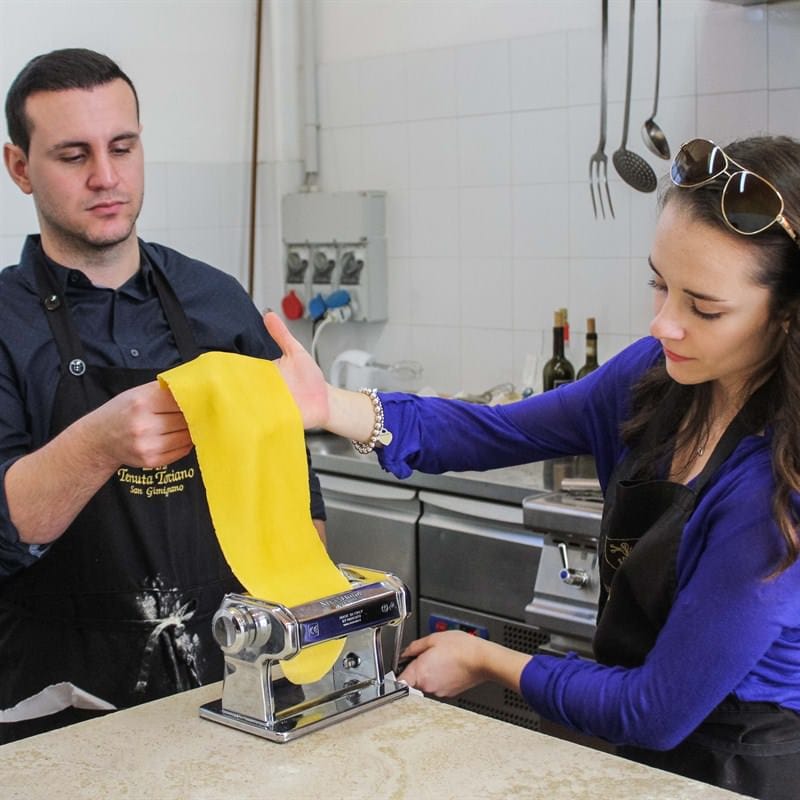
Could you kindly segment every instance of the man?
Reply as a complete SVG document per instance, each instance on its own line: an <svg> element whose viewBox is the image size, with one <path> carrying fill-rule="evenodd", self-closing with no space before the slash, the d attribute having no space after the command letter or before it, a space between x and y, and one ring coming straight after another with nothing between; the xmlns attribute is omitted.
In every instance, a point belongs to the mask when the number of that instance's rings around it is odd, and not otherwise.
<svg viewBox="0 0 800 800"><path fill-rule="evenodd" d="M67 49L34 58L14 80L5 103L10 142L3 147L6 167L15 184L34 199L41 235L27 238L19 265L0 272L0 710L0 744L84 718L103 708L127 706L222 678L221 652L211 638L210 619L225 592L240 589L217 546L187 425L171 395L154 381L157 372L212 349L270 358L280 355L249 298L234 278L165 247L138 241L135 224L143 201L143 157L136 92L129 78L109 58L89 50ZM316 479L311 472L312 518L324 520L324 508ZM28 700L45 689L37 704Z"/></svg>

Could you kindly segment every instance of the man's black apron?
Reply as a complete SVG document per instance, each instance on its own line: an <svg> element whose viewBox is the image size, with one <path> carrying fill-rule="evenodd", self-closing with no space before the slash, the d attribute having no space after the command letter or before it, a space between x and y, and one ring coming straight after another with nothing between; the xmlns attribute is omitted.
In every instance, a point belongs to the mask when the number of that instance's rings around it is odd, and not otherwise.
<svg viewBox="0 0 800 800"><path fill-rule="evenodd" d="M604 511L600 543L601 609L593 647L599 663L635 668L644 662L668 616L673 603L676 587L676 563L684 526L706 484L748 431L743 410L727 429L708 462L691 487L665 480L635 481L637 454L647 452L648 437L642 448L626 457L612 474ZM730 694L685 741L672 750L661 752L628 746L620 749L620 754L649 765L766 800L796 800L800 795L800 714L771 703L743 702ZM757 392L748 405L759 401Z"/></svg>
<svg viewBox="0 0 800 800"><path fill-rule="evenodd" d="M67 681L121 709L222 678L222 655L212 638L210 620L225 592L242 590L225 562L214 533L194 451L179 461L160 469L121 468L96 494L40 561L0 583L0 708L9 708L52 684ZM154 379L157 370L88 367L66 301L40 253L34 264L37 288L60 355L61 369L50 429L50 438L116 394ZM199 354L191 329L173 291L158 267L153 265L153 281L182 362ZM99 712L69 708L59 713L20 722L0 724L0 744L94 716Z"/></svg>

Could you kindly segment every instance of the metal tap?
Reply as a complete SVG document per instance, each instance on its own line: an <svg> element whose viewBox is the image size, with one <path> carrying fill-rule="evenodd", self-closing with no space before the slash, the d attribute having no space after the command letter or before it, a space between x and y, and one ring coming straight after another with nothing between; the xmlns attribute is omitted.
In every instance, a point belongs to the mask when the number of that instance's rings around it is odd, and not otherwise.
<svg viewBox="0 0 800 800"><path fill-rule="evenodd" d="M562 568L559 574L560 579L566 584L574 586L583 587L589 585L589 575L585 570L572 568L569 566L567 545L563 542L558 542L557 547L559 551L562 563Z"/></svg>

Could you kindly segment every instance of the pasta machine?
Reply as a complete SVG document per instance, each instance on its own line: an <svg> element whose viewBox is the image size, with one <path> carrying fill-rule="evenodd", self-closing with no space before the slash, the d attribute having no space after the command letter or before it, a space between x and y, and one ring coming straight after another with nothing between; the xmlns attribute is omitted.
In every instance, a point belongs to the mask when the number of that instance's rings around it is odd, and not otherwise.
<svg viewBox="0 0 800 800"><path fill-rule="evenodd" d="M349 590L290 608L242 594L226 594L212 621L214 637L224 653L225 666L222 698L200 707L200 716L277 742L285 742L348 717L407 695L409 688L384 672L381 636L387 627L394 628L394 655L392 668L396 674L404 622L410 613L410 591L400 579L389 573L346 565L338 566L351 583ZM329 640L345 638L343 650L330 670L320 680L306 684L293 684L284 677L279 662L296 656L301 650Z"/></svg>

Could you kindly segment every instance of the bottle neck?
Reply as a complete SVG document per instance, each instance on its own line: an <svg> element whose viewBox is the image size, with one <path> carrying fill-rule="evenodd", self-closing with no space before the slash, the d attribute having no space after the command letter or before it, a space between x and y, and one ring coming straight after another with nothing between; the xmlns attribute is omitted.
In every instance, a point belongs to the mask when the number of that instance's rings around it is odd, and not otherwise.
<svg viewBox="0 0 800 800"><path fill-rule="evenodd" d="M553 357L564 358L564 329L560 326L553 326Z"/></svg>
<svg viewBox="0 0 800 800"><path fill-rule="evenodd" d="M585 347L586 351L586 363L596 365L597 363L597 334L588 333L586 336L586 343Z"/></svg>

